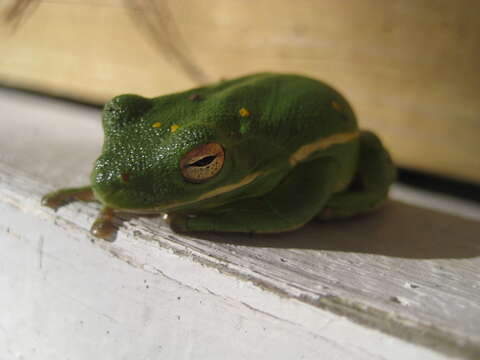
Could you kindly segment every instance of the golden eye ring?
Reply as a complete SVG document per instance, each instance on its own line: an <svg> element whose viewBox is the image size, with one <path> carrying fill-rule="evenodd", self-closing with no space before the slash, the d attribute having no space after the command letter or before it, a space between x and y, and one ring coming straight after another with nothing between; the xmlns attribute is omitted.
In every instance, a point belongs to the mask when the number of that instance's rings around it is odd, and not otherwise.
<svg viewBox="0 0 480 360"><path fill-rule="evenodd" d="M198 183L202 183L212 178L219 173L223 166L225 157L224 149L219 143L208 143L199 146L184 155L180 161L180 168L182 175L187 182Z"/></svg>

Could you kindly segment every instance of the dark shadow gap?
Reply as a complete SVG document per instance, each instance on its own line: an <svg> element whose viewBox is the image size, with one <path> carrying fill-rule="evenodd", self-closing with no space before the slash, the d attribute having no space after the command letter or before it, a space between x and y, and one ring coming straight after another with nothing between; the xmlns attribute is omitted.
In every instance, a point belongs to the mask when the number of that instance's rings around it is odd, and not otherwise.
<svg viewBox="0 0 480 360"><path fill-rule="evenodd" d="M403 168L398 168L398 181L404 184L426 190L456 197L463 199L480 203L480 185L446 177L409 169Z"/></svg>

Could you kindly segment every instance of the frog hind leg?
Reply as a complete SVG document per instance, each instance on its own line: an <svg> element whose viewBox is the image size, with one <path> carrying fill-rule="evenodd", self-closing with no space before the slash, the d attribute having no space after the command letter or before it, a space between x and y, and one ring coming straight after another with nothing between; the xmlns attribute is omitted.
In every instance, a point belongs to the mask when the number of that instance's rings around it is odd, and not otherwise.
<svg viewBox="0 0 480 360"><path fill-rule="evenodd" d="M389 154L383 146L379 138L373 133L369 131L362 131L360 134L360 146L358 168L356 176L349 188L341 192L332 195L324 208L319 214L317 218L324 220L349 217L357 214L366 213L374 210L382 206L388 197L388 191L390 186L395 179L396 175L396 170Z"/></svg>
<svg viewBox="0 0 480 360"><path fill-rule="evenodd" d="M90 186L85 186L83 187L62 189L51 192L43 196L41 200L42 205L56 209L71 202L76 201L83 201L87 202L96 201L95 197L92 190Z"/></svg>
<svg viewBox="0 0 480 360"><path fill-rule="evenodd" d="M337 164L330 158L322 158L300 164L294 169L269 193L257 198L250 198L203 213L195 214L193 218L180 214L170 214L170 225L176 231L209 231L255 233L275 233L293 230L303 225L315 217L324 205L332 192L334 187Z"/></svg>

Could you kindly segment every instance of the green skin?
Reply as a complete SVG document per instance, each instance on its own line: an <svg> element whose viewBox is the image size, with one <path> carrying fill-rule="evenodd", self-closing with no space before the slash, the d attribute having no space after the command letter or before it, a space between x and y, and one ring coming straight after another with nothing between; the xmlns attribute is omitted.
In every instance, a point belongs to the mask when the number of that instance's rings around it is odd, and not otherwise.
<svg viewBox="0 0 480 360"><path fill-rule="evenodd" d="M335 90L323 83L303 76L262 73L226 81L180 93L149 99L134 95L118 95L105 105L103 113L104 146L91 174L91 186L61 190L45 195L43 204L55 208L70 200L99 201L105 206L91 229L96 236L106 238L111 235L113 212L154 213L167 213L170 224L176 231L209 231L259 233L274 233L296 229L316 217L322 219L341 218L374 210L386 200L389 188L395 177L395 169L388 153L373 132L359 131L354 114L346 100ZM208 143L220 144L225 154L223 168L208 180L199 183L188 181L180 170L180 160L190 151Z"/></svg>

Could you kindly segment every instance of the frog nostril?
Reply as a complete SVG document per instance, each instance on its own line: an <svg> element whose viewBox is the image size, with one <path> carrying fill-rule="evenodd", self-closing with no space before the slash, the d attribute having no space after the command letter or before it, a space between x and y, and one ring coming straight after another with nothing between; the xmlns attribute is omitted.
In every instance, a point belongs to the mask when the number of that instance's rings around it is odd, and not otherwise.
<svg viewBox="0 0 480 360"><path fill-rule="evenodd" d="M128 183L130 179L130 174L128 173L123 173L120 175L120 179L121 178L123 182Z"/></svg>

